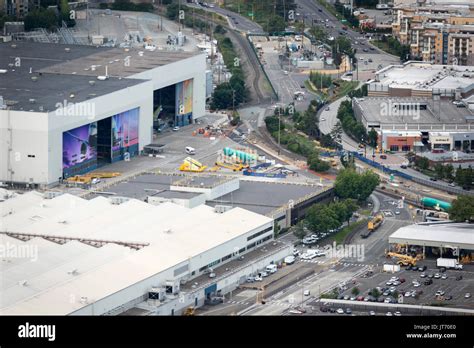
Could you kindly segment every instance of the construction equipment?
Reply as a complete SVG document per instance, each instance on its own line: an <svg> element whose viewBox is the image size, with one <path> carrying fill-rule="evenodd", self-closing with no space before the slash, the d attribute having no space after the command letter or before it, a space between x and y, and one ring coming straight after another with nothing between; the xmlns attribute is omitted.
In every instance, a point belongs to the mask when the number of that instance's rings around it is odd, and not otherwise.
<svg viewBox="0 0 474 348"><path fill-rule="evenodd" d="M77 175L66 179L67 184L68 183L83 184L90 184L92 180L92 177L86 176Z"/></svg>
<svg viewBox="0 0 474 348"><path fill-rule="evenodd" d="M378 214L368 222L368 230L372 232L373 232L379 228L383 222L384 221L384 217L382 214Z"/></svg>
<svg viewBox="0 0 474 348"><path fill-rule="evenodd" d="M198 161L187 156L179 168L180 171L191 172L203 172L207 167Z"/></svg>
<svg viewBox="0 0 474 348"><path fill-rule="evenodd" d="M196 311L195 307L188 307L183 314L185 316L194 316L195 314L195 309Z"/></svg>
<svg viewBox="0 0 474 348"><path fill-rule="evenodd" d="M121 175L121 173L117 172L92 172L94 173L90 173L83 176L86 176L92 178L110 178L117 177Z"/></svg>
<svg viewBox="0 0 474 348"><path fill-rule="evenodd" d="M415 266L418 260L418 257L415 257L417 258L408 255L400 254L392 252L389 252L385 255L387 255L387 258L396 258L398 259L397 264L400 265L406 266L409 265Z"/></svg>
<svg viewBox="0 0 474 348"><path fill-rule="evenodd" d="M233 164L221 162L216 162L215 165L221 167L229 169L235 172L240 171L241 171L246 168L250 168L249 167L248 165L238 164L239 163Z"/></svg>

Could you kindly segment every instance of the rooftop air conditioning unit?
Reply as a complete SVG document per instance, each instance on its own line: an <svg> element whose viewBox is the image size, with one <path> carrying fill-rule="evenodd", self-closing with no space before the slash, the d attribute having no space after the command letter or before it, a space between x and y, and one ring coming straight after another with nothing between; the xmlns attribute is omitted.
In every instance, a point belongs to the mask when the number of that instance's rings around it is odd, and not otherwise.
<svg viewBox="0 0 474 348"><path fill-rule="evenodd" d="M60 192L48 191L43 194L44 199L50 199L54 198L63 194L64 193Z"/></svg>
<svg viewBox="0 0 474 348"><path fill-rule="evenodd" d="M128 201L129 199L130 198L122 197L111 197L110 200L111 204L118 205L122 204L123 203Z"/></svg>
<svg viewBox="0 0 474 348"><path fill-rule="evenodd" d="M231 208L232 210L232 206L222 205L216 205L214 209L215 212L220 214L225 213L225 212L230 210Z"/></svg>

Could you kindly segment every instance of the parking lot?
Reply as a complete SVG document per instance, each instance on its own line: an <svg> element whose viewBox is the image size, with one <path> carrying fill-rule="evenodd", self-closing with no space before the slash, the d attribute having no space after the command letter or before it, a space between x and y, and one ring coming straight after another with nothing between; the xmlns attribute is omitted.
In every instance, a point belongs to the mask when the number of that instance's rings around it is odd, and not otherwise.
<svg viewBox="0 0 474 348"><path fill-rule="evenodd" d="M393 273L376 273L366 278L360 278L356 280L355 284L350 284L347 289L340 293L338 298L347 300L358 301L365 301L389 303L398 303L429 306L437 306L474 309L474 302L472 297L467 298L466 294L472 294L474 291L474 267L470 266L465 266L463 270L448 270L441 272L435 265L436 260L423 260L417 265L416 270L407 270L402 268L400 272ZM378 295L373 293L375 287L380 295L375 297L370 295ZM420 271L417 267L427 266L425 271ZM425 283L432 282L428 286ZM439 296L436 295L438 291Z"/></svg>

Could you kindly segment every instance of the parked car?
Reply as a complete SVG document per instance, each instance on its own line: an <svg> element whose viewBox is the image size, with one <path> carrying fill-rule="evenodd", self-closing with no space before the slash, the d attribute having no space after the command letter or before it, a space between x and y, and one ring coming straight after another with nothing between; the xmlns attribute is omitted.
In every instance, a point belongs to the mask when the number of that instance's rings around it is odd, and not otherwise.
<svg viewBox="0 0 474 348"><path fill-rule="evenodd" d="M459 281L463 279L462 275L458 275L457 277L456 275L456 280Z"/></svg>
<svg viewBox="0 0 474 348"><path fill-rule="evenodd" d="M346 308L346 309L345 313L348 314L352 314L352 310L350 308Z"/></svg>
<svg viewBox="0 0 474 348"><path fill-rule="evenodd" d="M396 316L401 316L401 312L399 311L397 311L393 314Z"/></svg>
<svg viewBox="0 0 474 348"><path fill-rule="evenodd" d="M386 316L392 316L394 315L390 312L388 312L387 311Z"/></svg>
<svg viewBox="0 0 474 348"><path fill-rule="evenodd" d="M369 315L371 316L375 316L376 315L375 311L369 311Z"/></svg>
<svg viewBox="0 0 474 348"><path fill-rule="evenodd" d="M255 280L256 282L261 281L264 279L260 276L256 276L254 280Z"/></svg>
<svg viewBox="0 0 474 348"><path fill-rule="evenodd" d="M424 281L424 285L431 285L433 283L432 279L427 279Z"/></svg>
<svg viewBox="0 0 474 348"><path fill-rule="evenodd" d="M310 290L304 290L303 294L305 295L303 296L310 296Z"/></svg>
<svg viewBox="0 0 474 348"><path fill-rule="evenodd" d="M179 131L180 129L180 127L176 126L171 130L175 131Z"/></svg>
<svg viewBox="0 0 474 348"><path fill-rule="evenodd" d="M339 314L344 314L344 310L342 308L338 308L336 312Z"/></svg>
<svg viewBox="0 0 474 348"><path fill-rule="evenodd" d="M471 293L466 293L464 297L466 299L472 298L471 297Z"/></svg>
<svg viewBox="0 0 474 348"><path fill-rule="evenodd" d="M387 156L383 154L381 156L380 154L380 159L387 159Z"/></svg>
<svg viewBox="0 0 474 348"><path fill-rule="evenodd" d="M421 273L420 276L420 278L425 278L426 276L426 274L425 273Z"/></svg>
<svg viewBox="0 0 474 348"><path fill-rule="evenodd" d="M446 280L448 278L447 274L443 274L441 277L441 279Z"/></svg>
<svg viewBox="0 0 474 348"><path fill-rule="evenodd" d="M423 272L427 269L427 266L425 265L420 267L419 266L418 271Z"/></svg>

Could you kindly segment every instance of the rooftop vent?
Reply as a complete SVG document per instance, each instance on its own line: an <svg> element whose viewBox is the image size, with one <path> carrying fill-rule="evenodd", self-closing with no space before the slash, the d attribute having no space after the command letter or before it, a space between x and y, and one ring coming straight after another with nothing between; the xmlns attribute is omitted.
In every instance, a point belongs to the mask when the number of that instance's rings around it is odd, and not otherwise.
<svg viewBox="0 0 474 348"><path fill-rule="evenodd" d="M95 81L89 81L89 83L92 87L93 86L95 85Z"/></svg>
<svg viewBox="0 0 474 348"><path fill-rule="evenodd" d="M11 46L12 48L16 48L18 46L16 44L12 44Z"/></svg>
<svg viewBox="0 0 474 348"><path fill-rule="evenodd" d="M23 281L19 281L19 285L22 286L26 286L27 284L27 280L21 280Z"/></svg>
<svg viewBox="0 0 474 348"><path fill-rule="evenodd" d="M225 213L225 212L230 210L231 208L232 210L232 206L222 205L216 205L214 209L215 213L219 213L220 214Z"/></svg>
<svg viewBox="0 0 474 348"><path fill-rule="evenodd" d="M38 80L38 77L36 76L32 76L31 79L34 83L35 82Z"/></svg>
<svg viewBox="0 0 474 348"><path fill-rule="evenodd" d="M34 103L36 102L36 99L32 98L31 99L30 97L29 102L33 104Z"/></svg>
<svg viewBox="0 0 474 348"><path fill-rule="evenodd" d="M67 272L67 273L71 275L77 275L78 273L77 269L73 269Z"/></svg>
<svg viewBox="0 0 474 348"><path fill-rule="evenodd" d="M67 52L70 52L70 48L66 47L68 48L65 48L66 53Z"/></svg>

